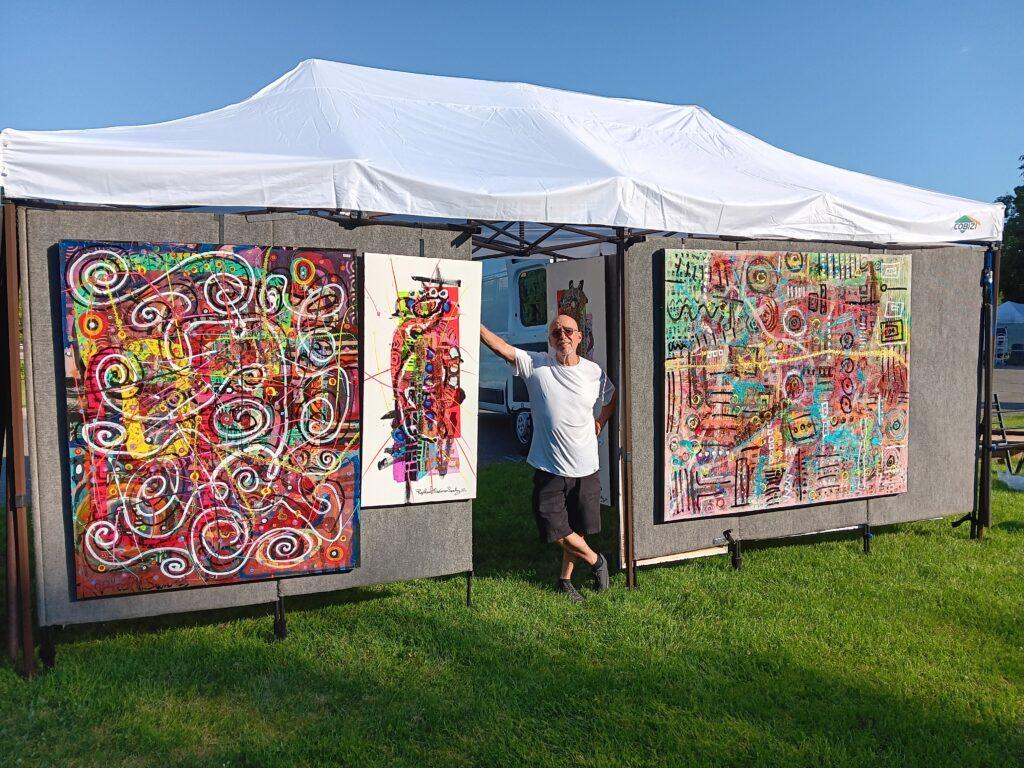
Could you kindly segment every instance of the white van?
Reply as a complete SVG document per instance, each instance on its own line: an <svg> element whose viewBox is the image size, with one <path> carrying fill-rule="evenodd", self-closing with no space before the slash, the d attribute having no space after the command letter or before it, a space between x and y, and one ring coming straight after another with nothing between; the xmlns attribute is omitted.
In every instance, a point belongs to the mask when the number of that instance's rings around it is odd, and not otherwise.
<svg viewBox="0 0 1024 768"><path fill-rule="evenodd" d="M547 350L547 266L554 261L549 258L493 258L483 262L481 322L512 345L526 350L543 351ZM524 382L513 376L511 366L481 345L479 400L480 410L509 416L512 434L523 453L528 451L532 434L528 395Z"/></svg>

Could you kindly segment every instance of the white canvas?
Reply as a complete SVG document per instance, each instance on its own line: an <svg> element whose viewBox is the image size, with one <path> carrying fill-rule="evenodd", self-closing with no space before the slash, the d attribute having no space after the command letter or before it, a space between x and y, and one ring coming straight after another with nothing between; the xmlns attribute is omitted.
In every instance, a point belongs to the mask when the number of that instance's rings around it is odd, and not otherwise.
<svg viewBox="0 0 1024 768"><path fill-rule="evenodd" d="M550 265L547 272L547 306L549 319L557 315L560 291L564 300L569 303L567 314L575 318L584 336L578 351L580 355L596 363L607 372L607 353L604 257L598 257L561 262ZM605 428L599 438L599 449L601 492L601 503L607 505L611 504L609 465L609 428ZM595 417L600 409L599 405L595 410Z"/></svg>
<svg viewBox="0 0 1024 768"><path fill-rule="evenodd" d="M363 441L361 502L363 507L451 501L476 497L480 301L482 266L477 262L380 254L364 255Z"/></svg>

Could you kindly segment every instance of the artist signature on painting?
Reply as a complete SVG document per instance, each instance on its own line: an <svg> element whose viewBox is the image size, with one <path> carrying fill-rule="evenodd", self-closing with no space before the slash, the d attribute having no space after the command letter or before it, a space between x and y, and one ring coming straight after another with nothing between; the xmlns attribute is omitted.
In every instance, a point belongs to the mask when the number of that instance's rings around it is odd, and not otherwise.
<svg viewBox="0 0 1024 768"><path fill-rule="evenodd" d="M416 494L420 496L427 495L437 495L441 494L446 495L456 495L466 493L466 488L416 488L414 490Z"/></svg>

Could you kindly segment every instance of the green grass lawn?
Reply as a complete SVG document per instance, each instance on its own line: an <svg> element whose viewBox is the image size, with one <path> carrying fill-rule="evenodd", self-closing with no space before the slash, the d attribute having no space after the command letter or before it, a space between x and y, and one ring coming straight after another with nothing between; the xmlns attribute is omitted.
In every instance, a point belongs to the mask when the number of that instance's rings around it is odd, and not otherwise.
<svg viewBox="0 0 1024 768"><path fill-rule="evenodd" d="M1024 412L1017 411L1003 412L1003 426L1006 428L1012 428L1019 429L1024 427ZM993 425L995 430L998 431L999 425L997 418L993 414Z"/></svg>
<svg viewBox="0 0 1024 768"><path fill-rule="evenodd" d="M744 570L733 572L725 556L641 571L639 591L628 593L620 573L608 593L571 606L551 592L555 554L538 543L527 505L529 477L523 466L484 468L475 513L476 600L466 609L463 578L425 580L289 601L289 639L274 643L266 610L209 613L64 631L59 638L57 667L27 683L8 666L0 667L0 764L7 766L552 766L771 765L1018 766L1024 763L1024 495L996 491L994 527L982 543L967 540L967 526L952 531L947 521L900 526L880 532L866 557L857 538L745 550Z"/></svg>

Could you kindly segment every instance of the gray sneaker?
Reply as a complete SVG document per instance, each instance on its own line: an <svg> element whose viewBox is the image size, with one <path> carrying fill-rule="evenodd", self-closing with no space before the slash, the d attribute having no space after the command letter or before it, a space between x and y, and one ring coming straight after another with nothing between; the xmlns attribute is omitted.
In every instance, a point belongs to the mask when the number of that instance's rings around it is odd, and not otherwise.
<svg viewBox="0 0 1024 768"><path fill-rule="evenodd" d="M557 579L555 586L556 592L563 594L566 598L575 603L583 602L584 596L577 590L570 580L564 579Z"/></svg>
<svg viewBox="0 0 1024 768"><path fill-rule="evenodd" d="M602 554L598 552L598 561L592 566L593 580L593 589L597 592L603 592L609 589L609 568L607 558Z"/></svg>

